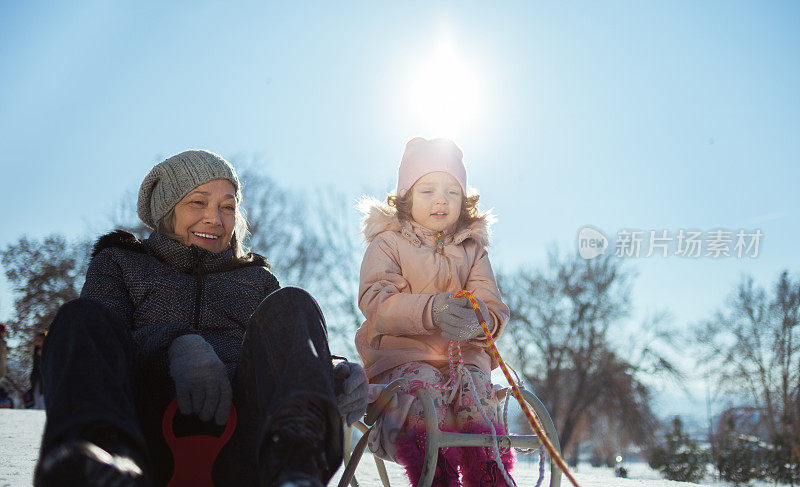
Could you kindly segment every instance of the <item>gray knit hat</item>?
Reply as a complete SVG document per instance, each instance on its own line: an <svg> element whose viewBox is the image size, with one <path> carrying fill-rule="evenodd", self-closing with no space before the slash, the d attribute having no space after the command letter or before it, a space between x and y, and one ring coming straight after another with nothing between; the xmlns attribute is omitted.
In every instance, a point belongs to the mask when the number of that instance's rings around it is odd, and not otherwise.
<svg viewBox="0 0 800 487"><path fill-rule="evenodd" d="M153 167L143 181L140 188L137 207L138 214L142 221L152 228L156 228L157 222L162 218L185 196L194 188L215 179L227 179L233 184L236 190L236 196L237 204L241 199L241 192L238 178L232 165L220 156L205 150L188 150L169 158Z"/></svg>

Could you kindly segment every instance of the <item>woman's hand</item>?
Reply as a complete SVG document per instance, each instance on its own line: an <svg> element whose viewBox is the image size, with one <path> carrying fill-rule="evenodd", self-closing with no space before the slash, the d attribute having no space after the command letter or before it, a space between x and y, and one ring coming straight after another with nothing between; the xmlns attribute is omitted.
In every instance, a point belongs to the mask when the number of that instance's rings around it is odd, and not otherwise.
<svg viewBox="0 0 800 487"><path fill-rule="evenodd" d="M209 343L199 335L189 334L175 338L169 350L170 367L169 372L175 383L178 405L183 414L196 413L202 421L208 421L213 417L216 423L220 425L226 424L229 413L232 394L231 386L224 366Z"/></svg>
<svg viewBox="0 0 800 487"><path fill-rule="evenodd" d="M335 380L342 380L342 390L337 392L337 401L339 412L345 422L348 426L352 425L355 421L364 416L368 402L367 397L368 387L368 381L364 369L358 364L345 361L337 364L334 368L334 376Z"/></svg>
<svg viewBox="0 0 800 487"><path fill-rule="evenodd" d="M440 293L434 297L432 311L434 324L442 330L442 336L453 341L465 341L481 336L482 330L475 312L466 297L453 298L453 293ZM478 300L480 310L485 321L489 316L487 307L482 301Z"/></svg>

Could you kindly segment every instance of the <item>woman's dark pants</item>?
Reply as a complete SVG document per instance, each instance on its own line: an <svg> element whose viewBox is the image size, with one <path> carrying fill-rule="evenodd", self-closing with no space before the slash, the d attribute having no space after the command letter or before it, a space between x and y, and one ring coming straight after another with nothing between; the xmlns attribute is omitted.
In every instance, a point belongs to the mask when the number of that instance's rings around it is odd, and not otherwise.
<svg viewBox="0 0 800 487"><path fill-rule="evenodd" d="M56 316L44 345L42 360L47 417L40 458L54 446L79 432L97 425L113 426L125 433L149 458L147 468L156 485L165 484L171 476L172 458L161 432L161 421L165 409L174 396L174 386L165 369L161 377L142 377L129 327L112 311L96 300L81 298L65 304ZM238 424L233 437L220 454L215 465L214 476L216 485L257 485L260 445L272 426L271 419L287 401L293 398L313 400L326 407L328 418L325 445L319 445L320 451L325 452L331 471L323 474L329 479L341 463L342 449L341 421L336 411L331 360L323 317L316 303L309 294L298 288L287 287L274 292L262 301L250 320L233 383L233 401L238 413Z"/></svg>

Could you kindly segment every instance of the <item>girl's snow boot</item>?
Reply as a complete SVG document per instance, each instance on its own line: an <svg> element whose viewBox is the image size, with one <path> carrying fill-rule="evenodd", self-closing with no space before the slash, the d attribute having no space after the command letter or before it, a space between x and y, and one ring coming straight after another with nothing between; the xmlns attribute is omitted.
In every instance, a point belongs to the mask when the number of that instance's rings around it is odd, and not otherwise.
<svg viewBox="0 0 800 487"><path fill-rule="evenodd" d="M512 487L507 484L501 471L495 460L493 449L489 447L460 447L459 463L464 487L487 487L491 486ZM505 451L501 449L500 454L501 460L506 471L510 474L514 461L513 451L509 450ZM477 434L492 434L488 426L479 425L462 432ZM505 434L505 428L495 423L495 430L499 436Z"/></svg>
<svg viewBox="0 0 800 487"><path fill-rule="evenodd" d="M398 440L396 451L397 462L403 466L410 483L414 487L418 486L421 478L424 463L426 434L424 429L420 429L414 432L408 432ZM457 449L447 448L439 451L433 480L432 487L459 487L459 481L456 458Z"/></svg>

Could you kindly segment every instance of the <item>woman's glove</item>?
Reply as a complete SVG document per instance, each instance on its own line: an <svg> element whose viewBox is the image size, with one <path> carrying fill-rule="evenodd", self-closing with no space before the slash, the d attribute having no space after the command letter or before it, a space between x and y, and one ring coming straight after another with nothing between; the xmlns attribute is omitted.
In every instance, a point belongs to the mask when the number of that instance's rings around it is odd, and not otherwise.
<svg viewBox="0 0 800 487"><path fill-rule="evenodd" d="M226 424L229 413L232 394L231 386L224 366L209 343L199 335L187 334L175 339L169 349L170 375L174 380L179 408L183 414L197 413L202 421L208 421L213 417L216 423L220 425Z"/></svg>
<svg viewBox="0 0 800 487"><path fill-rule="evenodd" d="M335 382L342 384L341 390L337 392L337 402L339 413L348 426L352 425L355 421L364 416L368 404L367 395L368 383L365 371L360 365L355 363L345 361L337 364L334 368L334 374Z"/></svg>
<svg viewBox="0 0 800 487"><path fill-rule="evenodd" d="M440 293L434 297L432 309L433 323L441 329L443 337L453 341L463 341L475 338L481 335L482 331L475 312L466 297L453 298L453 293ZM489 318L488 309L482 301L477 300L482 314L485 320Z"/></svg>

